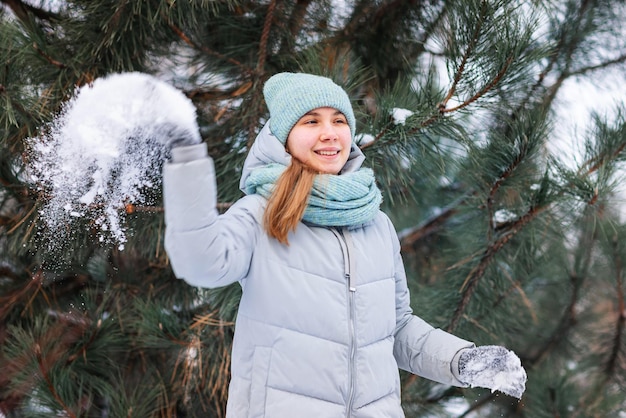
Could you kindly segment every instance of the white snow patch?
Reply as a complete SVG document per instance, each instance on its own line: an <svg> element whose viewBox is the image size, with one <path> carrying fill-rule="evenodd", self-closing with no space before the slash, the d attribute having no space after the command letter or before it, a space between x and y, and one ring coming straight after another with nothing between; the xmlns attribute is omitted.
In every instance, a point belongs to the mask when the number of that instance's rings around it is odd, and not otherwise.
<svg viewBox="0 0 626 418"><path fill-rule="evenodd" d="M375 141L375 137L373 135L369 134L359 134L355 136L355 143L360 146L368 145L369 144Z"/></svg>
<svg viewBox="0 0 626 418"><path fill-rule="evenodd" d="M396 125L400 124L404 125L406 121L406 119L414 114L415 113L411 111L406 109L398 108L393 108L391 112L392 118L394 122Z"/></svg>
<svg viewBox="0 0 626 418"><path fill-rule="evenodd" d="M167 152L166 142L172 138L184 136L199 140L195 108L189 99L178 89L147 74L133 72L108 75L78 89L75 95L40 136L29 139L29 176L47 198L39 213L47 228L47 234L58 239L60 234L71 234L73 220L85 217L92 226L98 227L99 241L115 241L122 250L126 239L126 229L124 225L125 203L151 204L144 192L160 185L160 171Z"/></svg>
<svg viewBox="0 0 626 418"><path fill-rule="evenodd" d="M496 211L494 215L494 221L497 223L502 223L512 221L516 219L517 219L517 215L514 213L510 211L503 209Z"/></svg>

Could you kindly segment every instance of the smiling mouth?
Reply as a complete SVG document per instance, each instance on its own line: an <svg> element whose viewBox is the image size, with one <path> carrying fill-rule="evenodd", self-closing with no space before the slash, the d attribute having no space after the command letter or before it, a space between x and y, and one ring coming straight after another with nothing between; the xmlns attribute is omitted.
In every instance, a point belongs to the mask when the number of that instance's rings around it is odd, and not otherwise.
<svg viewBox="0 0 626 418"><path fill-rule="evenodd" d="M314 152L320 155L327 156L333 156L338 154L341 152L338 150L334 150L336 151L316 151Z"/></svg>

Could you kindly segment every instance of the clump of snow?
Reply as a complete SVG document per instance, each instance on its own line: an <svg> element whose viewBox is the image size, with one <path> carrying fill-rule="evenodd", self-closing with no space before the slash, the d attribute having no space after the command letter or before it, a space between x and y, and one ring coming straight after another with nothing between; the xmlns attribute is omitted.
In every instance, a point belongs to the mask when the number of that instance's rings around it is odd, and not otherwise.
<svg viewBox="0 0 626 418"><path fill-rule="evenodd" d="M515 213L505 209L500 209L494 213L494 221L497 223L503 223L512 221L517 219L517 215Z"/></svg>
<svg viewBox="0 0 626 418"><path fill-rule="evenodd" d="M406 109L398 108L393 108L391 112L391 114L393 121L395 125L401 124L404 125L406 121L406 119L414 114L415 113L411 111Z"/></svg>
<svg viewBox="0 0 626 418"><path fill-rule="evenodd" d="M374 142L375 141L375 137L373 135L369 134L360 134L355 136L355 143L359 146L369 145L369 144Z"/></svg>
<svg viewBox="0 0 626 418"><path fill-rule="evenodd" d="M500 346L481 346L474 348L465 350L461 355L459 361L459 379L472 387L481 387L491 389L493 392L497 390L514 397L520 399L525 389L527 376L519 358L515 353Z"/></svg>
<svg viewBox="0 0 626 418"><path fill-rule="evenodd" d="M175 138L187 137L199 141L195 107L183 93L172 86L147 74L133 72L111 75L78 89L73 99L67 102L63 109L42 134L29 140L29 175L47 199L39 211L50 235L58 238L58 234L71 234L73 221L83 217L97 230L100 241L115 241L121 250L126 243L125 204L145 205L152 203L145 192L160 185L160 169L168 151L167 142Z"/></svg>

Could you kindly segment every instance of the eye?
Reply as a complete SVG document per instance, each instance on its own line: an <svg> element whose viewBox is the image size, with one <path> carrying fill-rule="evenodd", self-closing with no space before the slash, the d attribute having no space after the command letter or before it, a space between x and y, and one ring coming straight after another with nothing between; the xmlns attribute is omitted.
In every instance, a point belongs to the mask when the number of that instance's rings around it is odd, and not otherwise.
<svg viewBox="0 0 626 418"><path fill-rule="evenodd" d="M305 125L309 124L313 124L317 123L317 122L316 118L310 117L303 117L297 122L300 124Z"/></svg>

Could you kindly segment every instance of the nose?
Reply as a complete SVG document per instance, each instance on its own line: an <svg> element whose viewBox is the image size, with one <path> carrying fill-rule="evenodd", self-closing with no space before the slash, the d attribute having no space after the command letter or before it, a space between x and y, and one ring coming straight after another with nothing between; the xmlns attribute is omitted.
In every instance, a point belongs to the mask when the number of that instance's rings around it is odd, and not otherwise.
<svg viewBox="0 0 626 418"><path fill-rule="evenodd" d="M324 123L322 131L320 135L320 140L325 141L337 140L339 137L334 126L330 123Z"/></svg>

